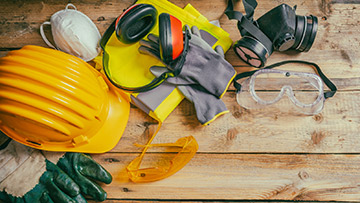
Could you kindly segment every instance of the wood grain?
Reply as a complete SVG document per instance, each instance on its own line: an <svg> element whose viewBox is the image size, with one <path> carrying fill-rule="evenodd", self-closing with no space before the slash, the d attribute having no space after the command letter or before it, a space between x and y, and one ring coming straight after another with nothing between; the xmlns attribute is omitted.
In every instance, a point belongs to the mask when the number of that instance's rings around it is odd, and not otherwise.
<svg viewBox="0 0 360 203"><path fill-rule="evenodd" d="M320 114L313 116L308 116L302 115L296 112L275 112L274 109L252 110L247 110L239 106L236 101L234 92L228 92L223 99L230 112L218 118L208 126L201 126L197 120L192 104L187 101L183 101L170 115L165 121L160 131L155 138L154 143L159 143L174 142L181 137L192 135L196 138L199 143L199 152L265 152L269 153L273 152L326 153L360 153L359 127L360 117L360 110L358 101L360 98L360 92L340 92L336 94L334 98L327 99L323 110ZM112 151L115 152L121 152L140 151L132 143L139 143L144 144L156 129L157 122L138 109L134 108L131 111L128 125L123 136L118 144Z"/></svg>
<svg viewBox="0 0 360 203"><path fill-rule="evenodd" d="M170 178L150 183L138 184L130 182L127 178L125 167L136 155L124 153L109 153L101 155L95 155L94 158L113 174L114 182L104 187L110 200L120 199L143 200L149 199L198 200L211 200L269 199L304 200L320 200L324 201L341 200L358 201L360 197L360 189L359 185L360 175L360 155L299 155L237 154L198 154L181 170ZM147 154L152 157L146 161L150 162L167 155Z"/></svg>
<svg viewBox="0 0 360 203"><path fill-rule="evenodd" d="M230 112L220 117L208 126L201 126L196 118L193 105L185 99L166 120L153 143L165 143L174 142L181 137L193 135L199 143L199 151L187 166L171 177L157 182L137 184L128 181L125 170L126 165L137 156L141 150L133 145L134 143L145 144L156 128L157 122L132 105L127 127L118 145L110 153L93 155L96 161L103 165L113 176L114 180L110 185L104 186L109 198L105 202L232 202L238 201L247 202L308 201L347 201L360 202L360 141L359 137L360 117L360 34L360 5L358 1L334 0L316 0L312 1L298 0L263 0L258 2L255 18L259 17L274 7L284 2L292 6L297 5L296 14L301 15L314 15L318 17L319 25L315 42L309 52L297 53L293 51L282 52L274 52L268 60L267 65L284 60L305 60L317 63L338 88L338 94L326 101L322 112L314 116L305 116L294 111L282 111L286 106L281 106L277 109L248 110L241 107L236 103L236 95L232 84L223 99ZM13 1L7 0L0 3L0 58L10 51L29 44L47 47L39 33L40 24L49 20L52 14L65 8L68 0L19 0ZM102 34L119 14L132 4L133 0L77 0L71 2L95 23ZM223 14L227 1L185 0L170 0L181 8L190 3L210 20L219 19L222 26L229 34L234 43L241 38L234 21L230 21ZM225 56L238 73L253 69L240 60L231 48ZM153 148L146 156L145 165L150 165L154 160L171 158L173 153L163 153L163 149ZM312 72L307 66L290 65L282 68L298 71ZM242 4L236 0L236 10L244 12ZM46 35L51 38L50 27L45 26ZM277 82L266 87L272 90Z"/></svg>

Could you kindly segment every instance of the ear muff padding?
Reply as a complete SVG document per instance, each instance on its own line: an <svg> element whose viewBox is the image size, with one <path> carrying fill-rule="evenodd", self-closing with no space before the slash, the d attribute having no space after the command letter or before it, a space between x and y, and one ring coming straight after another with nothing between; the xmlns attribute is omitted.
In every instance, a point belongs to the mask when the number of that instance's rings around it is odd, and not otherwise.
<svg viewBox="0 0 360 203"><path fill-rule="evenodd" d="M167 64L180 56L184 48L183 41L182 25L181 21L176 18L173 16L166 13L163 13L159 15L159 34L160 52L160 56L163 61Z"/></svg>
<svg viewBox="0 0 360 203"><path fill-rule="evenodd" d="M265 64L267 59L271 54L265 47L263 44L254 38L250 36L244 36L241 40L237 41L237 42L234 46L234 50L235 52L238 56L240 58L245 62L250 65L257 68L263 67Z"/></svg>
<svg viewBox="0 0 360 203"><path fill-rule="evenodd" d="M121 15L120 15L116 21L115 27L116 31L116 35L119 40L120 41L126 44L134 43L138 41L147 35L151 30L155 24L157 15L157 11L154 6L147 4L135 4L128 9Z"/></svg>

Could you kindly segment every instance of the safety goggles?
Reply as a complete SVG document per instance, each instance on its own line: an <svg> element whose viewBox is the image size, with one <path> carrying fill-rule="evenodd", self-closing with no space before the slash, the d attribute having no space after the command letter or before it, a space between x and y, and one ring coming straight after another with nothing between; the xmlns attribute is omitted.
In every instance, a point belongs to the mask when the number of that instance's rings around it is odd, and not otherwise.
<svg viewBox="0 0 360 203"><path fill-rule="evenodd" d="M303 61L282 61L284 62L277 63L259 70L242 73L237 75L234 80L234 85L237 90L236 98L239 105L247 109L262 108L270 106L274 106L282 111L287 110L296 110L307 115L312 115L320 113L324 106L325 100L333 96L337 90L336 86L324 75L318 65L314 63ZM312 66L316 72L316 74L311 73L279 70L272 69L272 68L290 63L300 63ZM323 82L331 90L324 92L324 87ZM237 80L248 77L239 84Z"/></svg>
<svg viewBox="0 0 360 203"><path fill-rule="evenodd" d="M198 144L194 137L192 136L183 137L179 139L174 143L154 144L150 144L157 133L156 131L150 139L146 145L135 145L139 147L145 147L141 154L130 163L126 168L130 179L134 182L149 182L163 179L172 175L184 167L193 157L196 153L198 149ZM169 160L163 159L157 162L155 166L150 167L146 168L140 168L144 158L145 154L150 147L166 147L171 148L171 153L168 153L170 157L172 153L176 152L176 154L173 158ZM161 127L159 125L158 129Z"/></svg>

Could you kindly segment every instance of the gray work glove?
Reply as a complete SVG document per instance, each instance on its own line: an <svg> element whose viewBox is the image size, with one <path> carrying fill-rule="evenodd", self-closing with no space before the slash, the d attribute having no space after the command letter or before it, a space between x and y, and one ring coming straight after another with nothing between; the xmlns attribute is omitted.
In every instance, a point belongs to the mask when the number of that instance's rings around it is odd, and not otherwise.
<svg viewBox="0 0 360 203"><path fill-rule="evenodd" d="M222 55L213 50L211 46L203 40L197 27L193 26L190 32L189 25L185 25L186 33L189 33L189 39L188 50L186 55L184 64L182 65L180 73L174 77L168 79L168 82L178 85L192 85L196 84L200 85L210 93L219 98L225 93L230 83L235 75L235 71L231 64L226 61ZM159 38L152 34L148 34L148 40L141 40L139 49L140 53L152 55L160 60ZM180 65L176 63L181 60L176 60L169 64L165 64L169 70L174 70L174 66Z"/></svg>
<svg viewBox="0 0 360 203"><path fill-rule="evenodd" d="M177 87L187 99L193 103L198 121L203 125L207 125L214 120L219 116L228 112L229 112L226 107L223 101L215 96L206 91L202 86L198 85L179 85L181 86L177 86Z"/></svg>
<svg viewBox="0 0 360 203"><path fill-rule="evenodd" d="M0 151L0 202L20 202L39 203L58 202L62 203L73 202L87 202L83 195L89 196L99 201L105 200L106 196L106 192L93 181L96 180L106 183L110 183L112 179L111 175L90 157L84 154L78 153L67 153L43 152L39 150L28 147L14 141L5 143Z"/></svg>
<svg viewBox="0 0 360 203"><path fill-rule="evenodd" d="M227 108L221 99L219 99L220 95L215 95L209 92L209 91L199 84L193 83L188 83L184 82L182 74L187 72L182 70L178 76L168 78L165 82L176 84L178 89L180 90L187 99L193 103L196 111L197 118L201 124L206 125L212 121L218 116L228 112ZM148 37L152 42L145 41L139 42L142 46L138 49L143 53L146 53L156 57L160 60L160 58L155 51L156 43L158 43L158 38L153 35ZM201 37L199 30L194 26L192 29L192 39L200 42L201 46L206 48L210 47L212 51L212 49ZM169 71L166 67L152 66L150 70L155 76L159 77L163 73ZM222 58L224 58L224 54L223 50L221 46L217 46L215 53ZM233 71L231 78L234 76L235 72L233 68L231 67ZM228 84L226 84L225 91L226 91ZM148 48L153 45L152 49Z"/></svg>

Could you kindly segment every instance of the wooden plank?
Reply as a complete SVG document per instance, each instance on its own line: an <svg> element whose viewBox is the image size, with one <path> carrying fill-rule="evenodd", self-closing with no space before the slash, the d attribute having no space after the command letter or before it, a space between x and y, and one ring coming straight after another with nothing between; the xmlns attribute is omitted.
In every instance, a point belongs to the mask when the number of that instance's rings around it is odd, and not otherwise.
<svg viewBox="0 0 360 203"><path fill-rule="evenodd" d="M151 200L147 199L143 200L128 200L120 199L122 200L116 199L114 200L108 199L103 202L105 203L119 203L117 202L126 203L145 203L143 202L150 203L172 203L176 201L173 200ZM254 201L243 200L239 201L223 200L216 201L212 200L181 200L175 202L185 203L204 203L208 202L215 203L224 203L222 202L230 203L234 203L238 202L245 203L253 203ZM272 200L271 203L275 203L294 202L291 200L287 200L289 201L284 200L278 201ZM322 201L301 201L301 203L309 203L320 202ZM269 203L269 201L267 201L257 200L256 203ZM97 201L92 200L88 200L88 203L97 203ZM349 203L350 203L350 201L346 201Z"/></svg>
<svg viewBox="0 0 360 203"><path fill-rule="evenodd" d="M356 9L358 5L352 4L332 4L331 2L318 0L309 2L305 1L298 5L297 12L300 15L308 15L312 14L319 17L319 30L317 34L316 42L313 49L334 49L357 50L359 39L356 33L359 27L358 18L360 14ZM1 47L20 47L32 40L34 44L43 44L37 29L41 23L49 19L52 14L65 7L66 1L45 2L41 3L37 1L33 0L18 4L7 1L0 5L0 12L2 28L0 33L0 39L7 39L1 41ZM118 2L107 2L102 4L97 2L75 3L79 10L83 12L91 18L97 25L102 34L113 20L120 14L122 10L129 6L133 2L128 0L123 0ZM239 39L240 36L237 30L235 21L230 21L223 14L226 5L224 1L214 2L209 6L202 1L189 1L192 5L205 15L209 20L220 19L224 29L230 33L234 41ZM259 17L267 11L276 6L278 2L272 1L260 2L255 14L255 18ZM185 6L187 2L183 1L171 1L181 7ZM299 1L288 1L288 5L296 5ZM240 3L237 7L242 11ZM346 34L346 38L342 37Z"/></svg>
<svg viewBox="0 0 360 203"><path fill-rule="evenodd" d="M331 63L331 60L328 61L330 62L326 62L326 65L322 66L319 64L321 66L322 70L326 76L330 78L331 81L335 84L339 91L344 90L349 91L360 90L360 69L349 68L355 70L355 72L359 72L359 74L351 75L351 72L343 69L338 69L333 67L337 67L345 66L345 64L341 65L335 66ZM283 66L275 69L284 70L286 70L302 72L307 72L314 73L314 72L312 68L308 66L294 65L286 65L288 66ZM242 67L236 66L238 67L234 67L238 74L239 73L254 70L256 69L249 67L246 66ZM0 57L2 57L6 55L9 51L0 51ZM235 91L234 85L230 85L228 90ZM232 60L241 60L234 57ZM269 88L274 88L270 86L269 86ZM332 75L335 77L330 77ZM241 82L241 80L238 81ZM359 54L360 56L360 51Z"/></svg>
<svg viewBox="0 0 360 203"><path fill-rule="evenodd" d="M264 152L269 153L273 152L284 153L360 153L359 127L360 117L360 109L359 104L360 96L360 92L339 92L334 97L327 100L323 110L320 114L313 116L307 116L296 113L277 112L272 109L256 110L247 110L239 106L235 101L235 92L229 92L222 98L230 112L218 118L208 126L203 126L197 121L194 109L191 103L187 101L183 101L170 115L165 121L153 143L162 143L173 142L182 137L191 135L196 138L200 147L198 152L221 152L225 153L234 152ZM142 150L132 145L135 143L144 144L156 129L157 122L138 109L131 109L130 117L125 131L119 143L112 151L115 152L138 152Z"/></svg>
<svg viewBox="0 0 360 203"><path fill-rule="evenodd" d="M119 203L117 202L126 203L145 203L143 202L150 203L172 203L176 201L173 200L151 200L147 199L143 200L123 200L125 199L118 200L120 199L116 199L110 200L112 199L108 199L103 202L105 203ZM233 203L238 202L240 201L222 200L217 201L211 200L186 200L181 200L175 202L185 203L203 203L207 202L216 203L222 203L224 202L229 203ZM278 201L272 200L271 203L275 203L294 202L291 200L284 200ZM309 203L320 202L322 201L301 201L301 203ZM239 202L244 203L252 203L255 201L242 200ZM269 203L269 201L267 201L257 200L256 203ZM88 200L88 203L97 203L97 201L92 200ZM350 201L346 201L349 203L350 203Z"/></svg>
<svg viewBox="0 0 360 203"><path fill-rule="evenodd" d="M298 4L297 13L301 15L306 15L313 14L319 16L319 27L314 45L308 53L282 52L284 53L276 52L268 59L268 64L288 59L306 60L315 62L319 64L330 78L341 78L360 77L360 53L358 50L360 38L357 34L360 28L358 6L357 4L345 4L333 3L329 1L315 1L307 2L289 1L288 4L293 5ZM0 5L0 25L0 48L19 48L27 44L33 44L46 46L39 33L39 27L41 23L49 19L52 14L64 7L67 2L61 1L40 2L33 0L20 3L16 3L7 1ZM121 1L101 3L94 1L75 3L79 10L83 12L93 20L102 33L121 12L133 2L126 0ZM230 33L231 38L235 41L240 38L235 21L229 21L226 16L222 15L225 5L225 1L214 2L209 6L201 1L190 1L198 10L211 20L220 19L224 29ZM226 55L226 59L234 66L239 73L251 69L236 56L232 49ZM264 1L259 4L255 17L259 17L264 13L278 4L276 1ZM186 6L186 1L171 1L181 7ZM237 3L237 9L243 11L241 4ZM47 27L48 32L51 30Z"/></svg>
<svg viewBox="0 0 360 203"><path fill-rule="evenodd" d="M113 201L121 199L130 200L211 200L258 200L265 199L319 201L330 201L337 200L358 201L360 197L360 189L359 185L360 175L360 155L294 155L264 154L196 154L189 164L172 176L166 179L149 183L133 183L128 180L125 167L136 155L124 153L109 153L92 156L113 175L113 183L102 187L108 192L108 199ZM148 154L152 157L145 162L149 162L171 155Z"/></svg>
<svg viewBox="0 0 360 203"><path fill-rule="evenodd" d="M358 1L328 0L305 1L301 0L288 0L289 5L298 5L297 15L315 15L319 17L319 28L315 42L311 50L307 53L288 52L284 53L275 52L269 59L267 64L288 59L308 60L318 63L326 75L330 77L341 91L325 103L325 108L321 114L314 116L293 115L272 110L247 110L238 106L232 86L223 99L230 112L214 121L210 126L203 127L197 122L194 109L188 101L184 101L168 118L153 143L173 142L180 137L192 135L199 141L200 151L186 167L173 176L161 181L144 184L135 184L128 181L124 167L137 156L141 149L134 147L133 143L145 143L156 127L156 122L136 108L132 106L129 123L121 140L111 153L93 156L114 176L113 184L104 187L110 197L106 202L118 202L123 199L127 202L156 202L189 201L193 202L212 201L247 201L268 199L314 201L350 201L359 202L360 198L359 176L360 142L358 138L359 116L360 59L359 43L360 17ZM4 1L0 6L0 56L4 56L10 48L19 48L27 44L46 46L39 34L39 25L49 19L52 14L64 8L68 1L46 1L30 0L28 1ZM90 17L102 33L121 12L132 3L132 0L104 1L89 0L73 2L78 9ZM215 1L210 4L206 0L190 1L172 0L176 5L183 7L189 2L210 20L219 19L224 29L229 32L234 42L240 38L235 21L230 21L223 14L226 1ZM231 49L225 56L239 73L251 69L235 55ZM260 1L255 14L256 18L284 1ZM164 156L168 159L172 154L149 153L145 164L150 165L151 161ZM293 69L300 71L309 71L308 67L294 66ZM244 12L242 5L238 1L235 8ZM162 149L151 149L150 152L162 152ZM48 34L50 27L45 27Z"/></svg>
<svg viewBox="0 0 360 203"><path fill-rule="evenodd" d="M340 90L359 90L360 66L360 57L357 57L355 61L354 59L351 63L345 60L340 51L335 50L333 51L328 51L326 56L323 53L323 51L318 51L313 58L309 59L302 55L290 58L277 60L276 58L270 58L268 65L284 60L305 60L317 63L327 77L331 78L334 83L338 88ZM226 55L226 59L232 64L237 72L238 73L254 70L256 70L243 63L235 54L231 48ZM296 64L292 64L277 68L277 69L288 70L303 72L314 72L309 66L304 66ZM8 49L0 52L0 57L4 56L8 53ZM360 51L356 52L353 52L353 57L360 56ZM232 84L229 89L234 90ZM41 45L45 47L45 45Z"/></svg>

